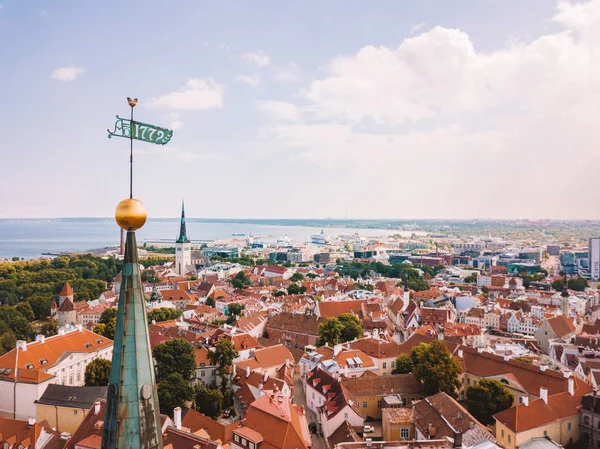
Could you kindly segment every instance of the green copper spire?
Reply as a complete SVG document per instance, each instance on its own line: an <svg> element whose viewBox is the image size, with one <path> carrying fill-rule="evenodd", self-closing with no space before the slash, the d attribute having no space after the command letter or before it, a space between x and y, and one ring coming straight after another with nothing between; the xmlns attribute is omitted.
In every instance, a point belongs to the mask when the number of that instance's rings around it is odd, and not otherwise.
<svg viewBox="0 0 600 449"><path fill-rule="evenodd" d="M153 362L148 332L145 302L142 287L135 233L128 229L127 234L121 287L119 298L111 371L108 389L106 410L101 449L163 449L158 400L155 381Z"/></svg>
<svg viewBox="0 0 600 449"><path fill-rule="evenodd" d="M184 202L182 201L181 223L180 224L180 233L176 243L188 243L190 242L187 236L186 229L185 217L184 206Z"/></svg>

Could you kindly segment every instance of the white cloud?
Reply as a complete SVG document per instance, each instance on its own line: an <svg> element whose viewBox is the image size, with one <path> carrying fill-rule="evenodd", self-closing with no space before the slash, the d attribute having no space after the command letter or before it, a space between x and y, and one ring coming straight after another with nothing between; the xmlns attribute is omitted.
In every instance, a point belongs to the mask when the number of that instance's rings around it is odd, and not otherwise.
<svg viewBox="0 0 600 449"><path fill-rule="evenodd" d="M242 57L243 59L259 67L264 67L270 65L270 59L263 51L259 50L260 51L245 53Z"/></svg>
<svg viewBox="0 0 600 449"><path fill-rule="evenodd" d="M283 67L281 67L276 71L275 76L276 79L283 82L296 82L300 80L299 73L299 66L292 61L291 60L288 64Z"/></svg>
<svg viewBox="0 0 600 449"><path fill-rule="evenodd" d="M410 31L410 35L412 35L415 33L425 25L425 23L424 22L420 22L422 23L416 24L411 26Z"/></svg>
<svg viewBox="0 0 600 449"><path fill-rule="evenodd" d="M39 11L38 14L41 17L46 17L48 16L48 12L45 10L43 9Z"/></svg>
<svg viewBox="0 0 600 449"><path fill-rule="evenodd" d="M301 119L300 109L292 103L281 101L273 101L269 100L267 101L260 101L256 102L255 107L257 110L263 113L268 117L275 120L279 120L297 122Z"/></svg>
<svg viewBox="0 0 600 449"><path fill-rule="evenodd" d="M260 82L260 77L256 74L252 74L250 75L239 75L237 76L237 80L243 83L245 83L255 88L259 86Z"/></svg>
<svg viewBox="0 0 600 449"><path fill-rule="evenodd" d="M479 52L466 32L437 26L417 36L406 39L396 48L366 46L353 55L337 57L328 65L326 74L308 84L293 103L262 102L255 106L270 118L260 134L264 147L273 151L286 151L294 160L317 165L336 173L343 167L348 176L360 174L362 183L376 183L382 191L400 186L419 186L419 197L429 199L424 203L415 202L412 216L457 217L505 217L509 216L580 217L598 216L585 205L594 204L600 184L594 170L600 160L597 148L600 135L600 58L600 0L594 0L583 4L559 3L554 19L566 31L543 35L526 43L512 43L492 52ZM527 186L545 192L554 174L560 174L562 202L557 202L555 188L537 196L535 201L510 201L490 203L491 198L498 198L498 190ZM388 200L369 197L373 209L390 207Z"/></svg>
<svg viewBox="0 0 600 449"><path fill-rule="evenodd" d="M61 68L58 68L53 71L50 78L64 82L70 82L76 79L86 71L84 68L76 67L65 67Z"/></svg>
<svg viewBox="0 0 600 449"><path fill-rule="evenodd" d="M224 86L215 82L212 78L205 79L189 78L186 84L181 90L173 92L154 98L149 101L148 106L152 108L180 111L187 110L207 110L222 107L223 103Z"/></svg>
<svg viewBox="0 0 600 449"><path fill-rule="evenodd" d="M181 130L184 126L184 122L180 120L173 120L170 125L170 129L175 131L176 130Z"/></svg>

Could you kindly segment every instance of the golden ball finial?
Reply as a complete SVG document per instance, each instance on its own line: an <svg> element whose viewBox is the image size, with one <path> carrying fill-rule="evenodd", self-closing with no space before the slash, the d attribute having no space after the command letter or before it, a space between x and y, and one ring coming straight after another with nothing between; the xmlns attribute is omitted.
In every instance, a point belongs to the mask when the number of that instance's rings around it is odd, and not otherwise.
<svg viewBox="0 0 600 449"><path fill-rule="evenodd" d="M115 217L117 224L123 229L129 231L137 230L145 224L147 216L146 208L142 202L136 199L129 198L120 202L116 208Z"/></svg>

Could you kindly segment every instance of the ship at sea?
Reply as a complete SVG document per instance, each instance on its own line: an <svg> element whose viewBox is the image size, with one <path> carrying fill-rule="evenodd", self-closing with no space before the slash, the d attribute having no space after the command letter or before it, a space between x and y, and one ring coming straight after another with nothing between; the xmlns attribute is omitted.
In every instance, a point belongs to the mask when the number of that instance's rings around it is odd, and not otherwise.
<svg viewBox="0 0 600 449"><path fill-rule="evenodd" d="M321 233L319 234L312 235L311 238L312 243L317 244L325 245L330 243L329 238L325 233L324 235L324 230L321 230Z"/></svg>
<svg viewBox="0 0 600 449"><path fill-rule="evenodd" d="M231 236L236 237L242 237L246 235L245 233L235 232L231 234L233 235Z"/></svg>

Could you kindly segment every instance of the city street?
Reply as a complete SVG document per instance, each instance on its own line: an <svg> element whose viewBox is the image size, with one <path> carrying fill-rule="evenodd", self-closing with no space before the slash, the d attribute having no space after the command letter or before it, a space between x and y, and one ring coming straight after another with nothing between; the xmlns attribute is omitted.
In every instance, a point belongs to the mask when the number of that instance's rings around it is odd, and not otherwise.
<svg viewBox="0 0 600 449"><path fill-rule="evenodd" d="M315 422L316 424L317 420L315 413L314 413L308 409L305 398L305 394L303 388L301 379L300 374L296 373L295 375L294 398L294 402L295 404L304 406L305 411L307 420L307 423ZM312 449L327 449L328 445L324 437L315 434L311 434L312 444Z"/></svg>

